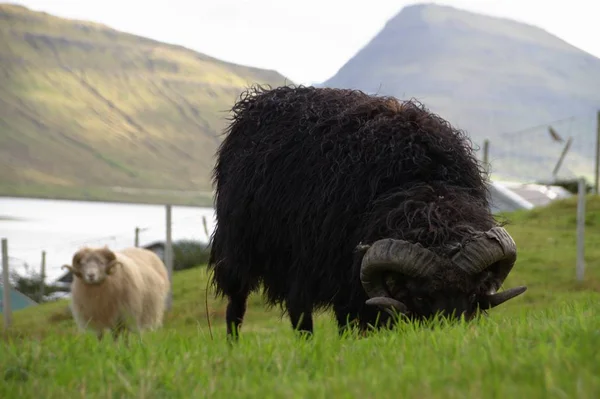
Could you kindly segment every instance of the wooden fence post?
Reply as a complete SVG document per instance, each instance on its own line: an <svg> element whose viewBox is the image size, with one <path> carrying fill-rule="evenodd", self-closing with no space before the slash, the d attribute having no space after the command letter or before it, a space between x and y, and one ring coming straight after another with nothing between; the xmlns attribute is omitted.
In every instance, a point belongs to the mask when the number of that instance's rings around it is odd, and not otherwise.
<svg viewBox="0 0 600 399"><path fill-rule="evenodd" d="M167 310L171 310L172 306L172 285L173 263L172 233L172 212L171 205L166 205L166 234L165 257L165 261L168 271L169 278L170 288L167 300Z"/></svg>
<svg viewBox="0 0 600 399"><path fill-rule="evenodd" d="M40 276L40 286L39 301L42 302L44 295L45 283L46 271L45 273L46 267L46 251L42 251L41 269Z"/></svg>
<svg viewBox="0 0 600 399"><path fill-rule="evenodd" d="M2 265L3 287L3 297L2 308L4 319L4 327L6 331L11 325L12 321L10 293L11 291L11 286L9 278L9 269L8 246L7 239L3 237L2 242Z"/></svg>
<svg viewBox="0 0 600 399"><path fill-rule="evenodd" d="M490 143L488 139L485 139L484 141L483 152L483 161L485 170L489 173L489 145Z"/></svg>
<svg viewBox="0 0 600 399"><path fill-rule="evenodd" d="M141 228L137 227L135 229L135 236L134 243L135 247L139 247L139 237L140 229Z"/></svg>
<svg viewBox="0 0 600 399"><path fill-rule="evenodd" d="M207 224L207 220L205 215L202 216L202 221L205 234L207 238L207 242L210 242L210 236Z"/></svg>
<svg viewBox="0 0 600 399"><path fill-rule="evenodd" d="M597 113L597 122L596 143L595 166L595 170L594 189L596 195L600 195L600 186L599 188L600 180L600 109Z"/></svg>
<svg viewBox="0 0 600 399"><path fill-rule="evenodd" d="M580 178L578 182L578 195L577 218L577 252L576 275L577 280L581 282L584 278L585 263L584 259L585 241L584 235L585 223L585 208L586 184L584 178Z"/></svg>

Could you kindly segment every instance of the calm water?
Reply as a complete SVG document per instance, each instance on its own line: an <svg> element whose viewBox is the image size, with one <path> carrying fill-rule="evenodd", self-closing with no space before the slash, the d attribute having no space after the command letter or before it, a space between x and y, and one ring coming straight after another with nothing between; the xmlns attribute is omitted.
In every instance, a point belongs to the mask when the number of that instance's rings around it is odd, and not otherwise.
<svg viewBox="0 0 600 399"><path fill-rule="evenodd" d="M11 269L21 272L26 271L26 265L39 272L42 250L46 250L46 273L50 282L59 277L66 271L59 268L64 264L70 263L73 253L84 245L101 246L106 244L115 249L134 245L135 228L147 229L141 231L139 241L141 246L166 238L166 207L159 205L119 204L111 203L56 200L30 199L0 197L0 238L7 238L10 264ZM206 217L208 233L212 233L214 226L214 212L212 208L172 206L172 240L191 239L207 242L208 238L203 227L202 218ZM2 220L8 217L18 220Z"/></svg>

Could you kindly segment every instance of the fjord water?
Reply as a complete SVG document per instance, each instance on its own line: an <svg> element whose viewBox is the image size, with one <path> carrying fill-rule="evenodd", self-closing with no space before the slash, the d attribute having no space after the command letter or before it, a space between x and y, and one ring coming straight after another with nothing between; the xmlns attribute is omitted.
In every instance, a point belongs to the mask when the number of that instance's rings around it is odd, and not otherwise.
<svg viewBox="0 0 600 399"><path fill-rule="evenodd" d="M139 246L166 239L166 207L162 205L153 205L23 198L0 197L0 238L8 238L9 262L11 269L20 273L25 272L27 267L39 273L41 261L41 251L46 250L46 274L49 281L53 281L65 272L61 267L64 263L69 263L74 252L84 245L100 246L105 245L115 249L134 245L135 228L145 229L139 233ZM214 225L214 212L212 208L172 206L172 240L189 239L207 242L208 238L205 232L202 217L206 217L208 233L212 232Z"/></svg>

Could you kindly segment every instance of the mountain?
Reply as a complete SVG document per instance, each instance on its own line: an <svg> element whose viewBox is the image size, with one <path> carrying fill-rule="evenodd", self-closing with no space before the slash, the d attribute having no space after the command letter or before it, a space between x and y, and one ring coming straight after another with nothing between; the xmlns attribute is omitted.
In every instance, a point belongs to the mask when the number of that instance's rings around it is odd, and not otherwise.
<svg viewBox="0 0 600 399"><path fill-rule="evenodd" d="M174 203L195 202L203 192L207 201L211 194L210 176L215 151L230 108L243 89L253 83L279 85L289 81L277 72L228 63L188 49L121 32L96 23L63 19L15 5L0 4L0 195L28 195L77 198L142 200L154 202L168 200Z"/></svg>
<svg viewBox="0 0 600 399"><path fill-rule="evenodd" d="M401 99L415 98L469 134L474 142L482 148L484 139L490 139L490 159L494 177L530 180L548 179L565 144L552 141L548 129L549 122L564 139L571 134L575 139L561 167L560 176L583 174L589 177L593 170L596 122L596 113L600 106L600 60L539 28L506 19L486 16L446 6L427 4L406 6L369 42L332 77L324 82L324 86L353 88L375 93L395 96Z"/></svg>

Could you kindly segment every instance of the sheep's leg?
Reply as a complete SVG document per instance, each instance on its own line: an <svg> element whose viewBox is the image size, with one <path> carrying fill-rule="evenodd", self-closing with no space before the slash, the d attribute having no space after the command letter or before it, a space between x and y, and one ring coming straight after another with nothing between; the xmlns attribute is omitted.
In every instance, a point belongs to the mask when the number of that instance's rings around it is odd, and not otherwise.
<svg viewBox="0 0 600 399"><path fill-rule="evenodd" d="M122 331L122 335L124 342L125 346L128 347L129 347L130 339L130 331L126 329L123 329Z"/></svg>
<svg viewBox="0 0 600 399"><path fill-rule="evenodd" d="M114 341L117 341L120 335L125 334L126 336L127 330L125 324L123 320L118 320L116 324L111 330L112 336Z"/></svg>
<svg viewBox="0 0 600 399"><path fill-rule="evenodd" d="M358 323L357 322L358 316L357 312L350 311L346 306L337 304L333 306L336 319L338 326L338 333L340 337L344 335L347 331L349 332L356 328Z"/></svg>
<svg viewBox="0 0 600 399"><path fill-rule="evenodd" d="M226 311L227 336L228 340L237 340L239 337L239 330L243 320L246 311L247 301L249 294L249 290L243 290L233 295L229 295L229 300Z"/></svg>
<svg viewBox="0 0 600 399"><path fill-rule="evenodd" d="M290 319L293 329L302 337L308 338L312 337L313 333L313 324L312 311L303 307L295 306L288 303L287 305Z"/></svg>
<svg viewBox="0 0 600 399"><path fill-rule="evenodd" d="M163 321L165 313L166 303L166 297L156 296L150 295L146 300L146 306L147 312L144 313L138 323L138 330L141 328L147 329L151 331L155 331L163 326Z"/></svg>

